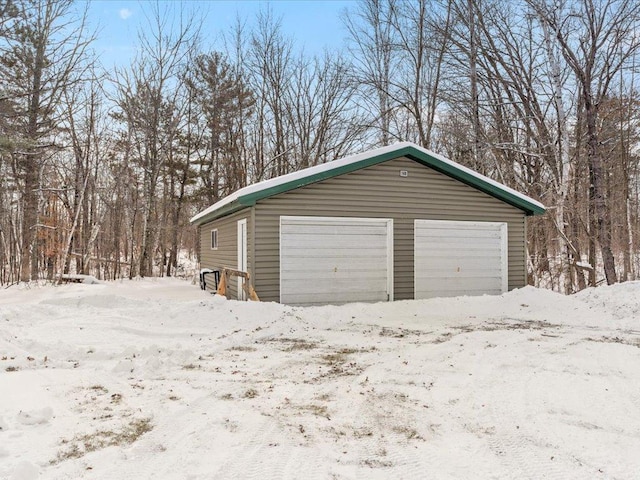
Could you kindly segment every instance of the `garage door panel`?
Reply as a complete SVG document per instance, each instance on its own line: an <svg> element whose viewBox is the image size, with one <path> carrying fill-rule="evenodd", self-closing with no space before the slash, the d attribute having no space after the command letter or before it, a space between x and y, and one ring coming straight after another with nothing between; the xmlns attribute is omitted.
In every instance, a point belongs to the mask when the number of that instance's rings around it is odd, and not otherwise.
<svg viewBox="0 0 640 480"><path fill-rule="evenodd" d="M484 239L500 239L500 233L494 230L494 231L482 229L475 230L471 229L464 229L458 230L447 228L449 229L438 229L437 231L427 228L419 228L418 230L425 238L445 238L451 240L455 240L463 238Z"/></svg>
<svg viewBox="0 0 640 480"><path fill-rule="evenodd" d="M465 268L465 269L486 268L496 268L499 272L500 268L500 256L488 256L482 255L480 251L476 254L475 251L473 255L467 255L463 256L459 255L452 256L432 255L422 257L423 262L417 264L427 277L435 269L448 269L453 270Z"/></svg>
<svg viewBox="0 0 640 480"><path fill-rule="evenodd" d="M299 294L289 294L288 297L287 304L292 305L304 305L308 306L311 305L342 304L363 301L365 300L353 300L353 296L366 295L370 293L366 291L360 292L348 292L348 294L329 292L321 292L316 291L312 292L308 292ZM312 295L313 301L309 300L310 295Z"/></svg>
<svg viewBox="0 0 640 480"><path fill-rule="evenodd" d="M302 285L298 285L297 280L286 280L282 282L282 286L286 289L292 287L296 287L295 294L305 294L314 295L327 290L325 287L327 282L331 282L333 288L337 288L338 292L333 292L336 296L344 293L350 295L356 292L369 294L376 291L380 295L384 294L386 300L386 283L384 286L378 281L374 279L364 279L355 286L353 284L353 279L348 277L342 277L332 278L328 277L322 278L322 277L306 282ZM312 300L316 300L315 296Z"/></svg>
<svg viewBox="0 0 640 480"><path fill-rule="evenodd" d="M475 282L481 287L490 283L493 289L493 285L497 285L500 289L501 279L499 278L500 270L488 271L483 271L479 270L475 271L467 271L464 276L451 275L449 271L436 270L433 275L422 277L421 282L425 285L437 286L440 285L452 285L456 284L469 286L470 288Z"/></svg>
<svg viewBox="0 0 640 480"><path fill-rule="evenodd" d="M326 243L321 246L310 246L306 247L298 246L292 247L285 244L283 247L286 252L287 259L295 258L312 264L318 261L316 257L320 258L320 262L336 263L336 265L342 265L351 261L358 262L373 256L386 256L386 248L368 246L360 244L347 245L337 244L329 246Z"/></svg>
<svg viewBox="0 0 640 480"><path fill-rule="evenodd" d="M481 287L474 288L464 287L457 288L449 286L446 290L441 290L436 297L441 298L446 298L464 296L470 296L493 295L499 295L501 292L492 293L488 292L485 288ZM433 297L426 297L429 298L435 298Z"/></svg>
<svg viewBox="0 0 640 480"><path fill-rule="evenodd" d="M308 238L309 241L305 242L305 238L287 238L282 242L282 247L291 250L307 251L311 248L319 248L331 251L337 252L342 248L348 248L352 251L359 251L360 249L369 251L386 252L387 247L386 242L386 238L379 239L369 236L367 237L367 243L363 244L362 237L338 238L332 236Z"/></svg>
<svg viewBox="0 0 640 480"><path fill-rule="evenodd" d="M433 235L433 232L429 232L432 234L427 236L426 232L420 232L423 233L422 239L425 241L431 241L437 239L441 241L457 243L462 243L471 241L476 242L481 242L484 244L494 244L500 242L500 236L490 236L484 235L475 237L471 235L467 236L443 235Z"/></svg>
<svg viewBox="0 0 640 480"><path fill-rule="evenodd" d="M371 223L364 223L361 225L340 225L338 226L325 223L323 224L312 224L307 222L295 223L297 224L282 225L281 232L285 234L290 233L294 233L298 236L306 237L323 236L329 236L338 234L342 237L347 236L375 235L384 237L387 233L384 225L378 225Z"/></svg>
<svg viewBox="0 0 640 480"><path fill-rule="evenodd" d="M477 247L478 246L471 248L464 248L454 249L453 251L446 249L439 249L435 247L424 253L421 257L425 259L436 259L440 258L451 259L480 258L487 258L500 259L502 255L494 253L487 253L487 248Z"/></svg>
<svg viewBox="0 0 640 480"><path fill-rule="evenodd" d="M289 270L290 273L286 275L282 282L283 285L291 285L291 282L302 282L317 283L321 281L335 281L343 279L350 279L354 282L361 284L368 281L374 281L383 287L386 287L386 270L378 269L356 268L351 270L343 269L337 272L327 269L316 268L311 270L298 269L294 270ZM353 287L355 290L356 286L354 283ZM354 278L357 276L361 278L358 279Z"/></svg>
<svg viewBox="0 0 640 480"><path fill-rule="evenodd" d="M439 297L445 296L468 295L486 294L497 295L502 293L501 282L491 277L481 276L475 277L456 278L446 277L435 277L425 279L423 284L425 289L431 289L438 292Z"/></svg>
<svg viewBox="0 0 640 480"><path fill-rule="evenodd" d="M358 273L367 274L367 276L379 275L385 278L387 269L379 266L371 262L366 263L355 261L359 259L350 259L350 264L346 264L337 265L332 268L318 263L312 264L305 264L301 262L292 263L287 267L287 271L291 274L285 278L307 278L309 272L315 276L323 274L323 278L330 278L340 276L340 275L353 277L353 274Z"/></svg>
<svg viewBox="0 0 640 480"><path fill-rule="evenodd" d="M380 225L370 224L365 224L357 226L350 226L346 225L337 227L333 225L316 225L304 223L293 225L287 225L283 226L282 232L287 233L293 232L302 236L329 235L338 233L341 235L353 235L358 236L364 234L369 235L374 234L383 235ZM300 227L304 227L305 231L300 231Z"/></svg>
<svg viewBox="0 0 640 480"><path fill-rule="evenodd" d="M415 298L427 298L439 296L473 295L482 294L499 294L506 291L508 270L507 237L507 227L505 223L489 222L476 222L416 220L414 234L414 268Z"/></svg>
<svg viewBox="0 0 640 480"><path fill-rule="evenodd" d="M301 262L307 263L312 265L317 264L327 265L332 264L337 267L347 264L350 265L357 265L373 256L386 256L386 249L363 249L355 251L356 246L350 249L340 248L341 249L324 248L316 248L304 250L300 249L289 249L285 262L290 262L291 258L297 260L293 266L297 265ZM353 250L351 254L347 252ZM382 261L379 265L382 267ZM378 264L374 261L373 264Z"/></svg>
<svg viewBox="0 0 640 480"><path fill-rule="evenodd" d="M499 283L501 280L501 269L494 266L473 268L469 267L460 268L440 267L433 266L429 269L429 273L425 275L418 275L420 281L425 281L432 278L469 278L486 277L496 279Z"/></svg>
<svg viewBox="0 0 640 480"><path fill-rule="evenodd" d="M455 235L454 233L447 235L438 235L437 232L429 232L422 230L417 232L420 234L419 241L424 242L430 242L437 240L444 243L444 245L455 244L461 244L472 245L473 243L468 242L477 242L486 245L497 244L502 240L499 234L472 236L474 235Z"/></svg>
<svg viewBox="0 0 640 480"><path fill-rule="evenodd" d="M373 219L298 217L281 217L280 260L280 288L281 302L291 304L342 303L356 301L385 301L390 299L392 284L392 221L387 219Z"/></svg>
<svg viewBox="0 0 640 480"><path fill-rule="evenodd" d="M471 243L472 239L465 242L453 242L449 243L444 240L435 239L428 243L417 242L415 246L422 251L425 256L435 256L448 255L461 257L470 254L478 254L494 256L500 256L500 242L487 243L477 242Z"/></svg>

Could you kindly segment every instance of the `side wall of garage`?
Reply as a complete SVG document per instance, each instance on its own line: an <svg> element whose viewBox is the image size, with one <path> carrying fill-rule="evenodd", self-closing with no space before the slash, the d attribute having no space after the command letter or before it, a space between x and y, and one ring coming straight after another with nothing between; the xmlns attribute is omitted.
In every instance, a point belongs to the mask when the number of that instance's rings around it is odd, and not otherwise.
<svg viewBox="0 0 640 480"><path fill-rule="evenodd" d="M525 214L520 210L421 164L405 158L399 158L303 187L259 201L255 206L255 289L262 300L279 302L279 218L284 215L340 217L391 218L394 222L394 296L396 300L411 299L414 293L414 219L507 222L508 228L509 290L526 285L525 250ZM406 172L406 176L401 176L401 171Z"/></svg>
<svg viewBox="0 0 640 480"><path fill-rule="evenodd" d="M253 234L251 208L247 208L234 214L204 224L199 227L200 231L200 263L202 268L208 268L212 269L223 268L237 269L238 252L237 241L237 222L242 219L247 219L247 237L248 249L247 247L249 271L251 272L253 258L252 254ZM232 277L229 285L228 298L237 299L237 285L236 278ZM211 249L211 230L218 229L218 249Z"/></svg>

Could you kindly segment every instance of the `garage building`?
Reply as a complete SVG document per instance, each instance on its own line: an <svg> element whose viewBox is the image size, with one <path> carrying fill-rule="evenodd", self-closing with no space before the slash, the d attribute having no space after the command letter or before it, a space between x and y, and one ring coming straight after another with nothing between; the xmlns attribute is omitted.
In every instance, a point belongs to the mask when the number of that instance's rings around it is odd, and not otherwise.
<svg viewBox="0 0 640 480"><path fill-rule="evenodd" d="M405 142L373 150L251 185L237 191L193 217L190 221L199 227L201 268L229 268L249 272L253 286L262 300L298 305L355 302L368 302L464 295L498 294L526 285L526 216L544 214L545 207L536 201L456 163L414 144ZM235 281L228 286L230 298L242 298L244 293Z"/></svg>

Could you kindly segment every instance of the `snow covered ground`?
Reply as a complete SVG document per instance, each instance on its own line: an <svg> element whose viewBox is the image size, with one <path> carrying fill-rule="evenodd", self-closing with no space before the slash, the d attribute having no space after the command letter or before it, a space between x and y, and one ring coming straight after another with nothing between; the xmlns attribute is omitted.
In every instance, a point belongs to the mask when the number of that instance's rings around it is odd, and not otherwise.
<svg viewBox="0 0 640 480"><path fill-rule="evenodd" d="M302 308L266 303L241 303L210 296L184 280L164 279L6 289L0 291L0 478L13 480L50 479L557 479L640 479L640 282L603 287L570 297L528 287L502 296Z"/></svg>

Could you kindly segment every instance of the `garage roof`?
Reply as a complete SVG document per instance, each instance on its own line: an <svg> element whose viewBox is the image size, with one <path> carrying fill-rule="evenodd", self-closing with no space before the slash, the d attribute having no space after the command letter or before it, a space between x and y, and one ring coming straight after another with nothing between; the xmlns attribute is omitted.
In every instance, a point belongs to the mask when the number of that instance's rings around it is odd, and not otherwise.
<svg viewBox="0 0 640 480"><path fill-rule="evenodd" d="M368 151L253 184L238 190L191 218L190 222L199 225L253 205L260 200L304 186L400 157L406 157L462 182L520 209L528 215L543 214L546 210L542 204L533 199L459 164L410 142L402 142L396 144Z"/></svg>

